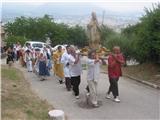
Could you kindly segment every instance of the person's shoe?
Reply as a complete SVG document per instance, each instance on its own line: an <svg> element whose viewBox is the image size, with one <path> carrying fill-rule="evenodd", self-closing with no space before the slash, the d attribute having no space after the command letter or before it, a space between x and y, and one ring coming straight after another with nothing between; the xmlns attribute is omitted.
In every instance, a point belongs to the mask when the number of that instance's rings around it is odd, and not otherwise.
<svg viewBox="0 0 160 120"><path fill-rule="evenodd" d="M71 89L69 88L67 88L67 91L71 91Z"/></svg>
<svg viewBox="0 0 160 120"><path fill-rule="evenodd" d="M108 94L106 94L105 98L107 99L111 99L110 95Z"/></svg>
<svg viewBox="0 0 160 120"><path fill-rule="evenodd" d="M100 106L97 104L93 104L93 107L98 108Z"/></svg>
<svg viewBox="0 0 160 120"><path fill-rule="evenodd" d="M64 82L61 80L59 80L59 83L62 84Z"/></svg>
<svg viewBox="0 0 160 120"><path fill-rule="evenodd" d="M40 80L40 81L44 81L46 79L43 78L41 79Z"/></svg>
<svg viewBox="0 0 160 120"><path fill-rule="evenodd" d="M76 99L79 99L79 96L76 96Z"/></svg>
<svg viewBox="0 0 160 120"><path fill-rule="evenodd" d="M85 94L88 96L91 94L88 92Z"/></svg>
<svg viewBox="0 0 160 120"><path fill-rule="evenodd" d="M116 102L120 102L120 99L116 97L114 100Z"/></svg>

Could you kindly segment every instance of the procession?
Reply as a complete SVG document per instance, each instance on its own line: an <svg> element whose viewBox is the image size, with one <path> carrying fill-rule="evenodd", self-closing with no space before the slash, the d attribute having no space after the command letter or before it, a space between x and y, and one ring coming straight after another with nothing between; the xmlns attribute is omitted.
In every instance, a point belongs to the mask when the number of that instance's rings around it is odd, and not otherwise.
<svg viewBox="0 0 160 120"><path fill-rule="evenodd" d="M77 49L72 45L67 45L64 51L62 48L62 46L58 46L56 51L53 52L45 47L44 46L43 51L38 51L38 52L33 49L31 49L29 45L26 50L24 50L17 44L15 48L12 48L17 50L16 52L9 48L8 51L7 55L8 55L6 63L11 67L14 62L18 61L19 63L22 67L26 67L26 70L32 74L36 74L40 81L48 80L46 79L51 76L51 71L59 82L61 84L65 83L66 90L69 91L73 90L76 99L79 99L79 86L81 81L81 77L83 70L81 62L82 57L83 57ZM107 65L108 63L109 80L110 84L108 92L106 94L106 98L110 99L111 98L110 93L112 92L114 99L115 102L120 102L119 98L117 97L119 96L118 89L118 80L122 73L121 72L121 65L124 64L124 59L122 55L118 46L116 46L112 49L114 54L110 54L107 61L99 58L96 52L96 50L93 50L89 51L88 55L88 59L86 60L87 70L87 74L86 79L88 84L86 86L86 95L90 96L94 107L98 107L97 100L98 100L97 95L97 87L99 78L100 70L100 65L105 62Z"/></svg>
<svg viewBox="0 0 160 120"><path fill-rule="evenodd" d="M160 9L160 3L151 1L138 3L134 1L130 2L104 2L100 1L94 2L54 2L41 0L36 2L32 1L19 2L15 3L9 2L3 2L2 20L0 21L1 41L0 47L1 65L1 102L2 120L91 120L128 119L150 119L159 120L159 109L160 69L160 51L159 36L160 31L159 27Z"/></svg>

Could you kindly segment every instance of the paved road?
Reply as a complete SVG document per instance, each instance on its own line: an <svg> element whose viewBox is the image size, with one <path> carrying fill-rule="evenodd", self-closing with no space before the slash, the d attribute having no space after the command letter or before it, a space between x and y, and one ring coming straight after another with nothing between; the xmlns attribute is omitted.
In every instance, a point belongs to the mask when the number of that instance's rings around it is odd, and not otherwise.
<svg viewBox="0 0 160 120"><path fill-rule="evenodd" d="M160 119L160 110L159 112L160 106L160 94L159 90L157 90L137 82L130 80L127 78L122 77L119 82L120 96L121 101L120 103L116 103L111 100L105 99L105 94L107 90L109 85L107 75L105 74L101 74L100 77L101 78L99 82L98 89L98 95L99 99L102 103L102 104L99 108L89 109L83 108L79 106L79 103L82 102L84 103L85 99L85 88L87 83L86 80L86 71L83 71L82 80L81 79L80 90L80 99L78 100L73 96L71 92L66 91L65 86L64 84L60 85L53 75L46 81L39 81L38 77L33 73L28 73L26 69L21 67L18 65L15 66L18 67L23 71L26 78L30 83L31 84L31 88L43 99L45 99L56 108L58 109L62 109L66 114L68 116L69 120L98 120L103 119L101 120L114 119L134 119L132 120L139 119L144 120L148 119L152 120L156 120Z"/></svg>

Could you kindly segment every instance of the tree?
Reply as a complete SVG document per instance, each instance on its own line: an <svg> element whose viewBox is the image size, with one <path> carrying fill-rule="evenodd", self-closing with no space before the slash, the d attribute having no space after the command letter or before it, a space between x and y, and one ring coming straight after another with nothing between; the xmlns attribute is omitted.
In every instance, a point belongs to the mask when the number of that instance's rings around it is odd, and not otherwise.
<svg viewBox="0 0 160 120"><path fill-rule="evenodd" d="M145 62L149 61L152 62L156 62L160 61L160 4L156 4L152 9L145 9L145 14L141 19L140 18L141 22L137 24L132 26L128 26L127 28L123 30L123 34L125 34L126 35L128 39L133 39L134 41L133 47L135 47L135 50L133 55L132 56L137 60L142 63ZM132 38L133 37L135 38Z"/></svg>

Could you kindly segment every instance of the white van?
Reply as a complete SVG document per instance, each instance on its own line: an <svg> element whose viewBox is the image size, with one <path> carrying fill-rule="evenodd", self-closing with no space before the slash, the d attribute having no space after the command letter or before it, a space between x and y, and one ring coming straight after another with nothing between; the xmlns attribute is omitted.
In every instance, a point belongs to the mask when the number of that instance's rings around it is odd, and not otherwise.
<svg viewBox="0 0 160 120"><path fill-rule="evenodd" d="M46 46L46 43L42 42L32 41L26 41L24 45L24 47L31 46L31 48L42 48Z"/></svg>

